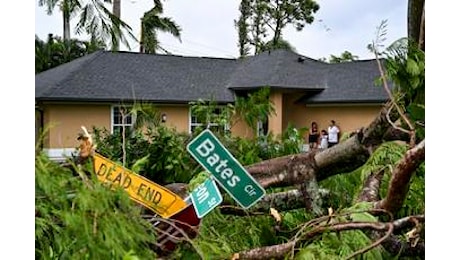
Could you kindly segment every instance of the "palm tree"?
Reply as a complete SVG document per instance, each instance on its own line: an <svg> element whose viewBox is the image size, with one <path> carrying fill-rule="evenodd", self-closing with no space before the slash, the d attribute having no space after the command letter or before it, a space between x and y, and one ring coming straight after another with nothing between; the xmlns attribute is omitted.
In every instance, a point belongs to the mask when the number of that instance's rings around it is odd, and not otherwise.
<svg viewBox="0 0 460 260"><path fill-rule="evenodd" d="M408 0L408 18L407 22L408 36L411 40L418 43L420 48L424 51L425 49L425 0Z"/></svg>
<svg viewBox="0 0 460 260"><path fill-rule="evenodd" d="M70 19L71 15L75 13L81 6L79 0L39 0L39 6L45 6L47 10L47 14L50 15L52 14L54 9L58 6L60 9L62 13L63 17L63 34L64 40L70 40Z"/></svg>
<svg viewBox="0 0 460 260"><path fill-rule="evenodd" d="M113 0L112 12L114 16L119 17L117 18L121 19L121 0ZM119 42L118 40L113 44L112 49L114 51L118 51L119 49ZM117 24L113 24L113 26L118 28L119 30L119 25Z"/></svg>
<svg viewBox="0 0 460 260"><path fill-rule="evenodd" d="M94 39L91 41L81 41L76 39L64 40L62 38L49 34L46 42L42 40L36 35L35 40L35 73L39 73L75 59L98 50L105 49L105 44Z"/></svg>
<svg viewBox="0 0 460 260"><path fill-rule="evenodd" d="M81 8L80 17L79 21L76 27L77 34L85 32L100 40L105 42L110 41L112 50L117 50L120 41L130 49L130 47L125 33L125 31L132 40L138 41L132 32L132 28L109 10L103 3L111 3L111 0L89 0L87 4Z"/></svg>
<svg viewBox="0 0 460 260"><path fill-rule="evenodd" d="M156 53L156 50L163 48L159 44L157 36L157 30L169 33L176 37L180 40L180 33L181 29L171 18L165 17L160 17L163 11L162 3L158 0L154 0L155 6L151 10L147 11L141 19L141 48L140 52L149 53Z"/></svg>
<svg viewBox="0 0 460 260"><path fill-rule="evenodd" d="M110 40L113 46L121 40L129 49L130 47L125 35L126 31L129 37L136 40L135 36L133 35L131 27L124 22L118 17L114 15L106 8L105 3L111 3L111 0L89 0L83 5L81 0L39 0L39 6L45 6L49 15L53 13L54 8L58 6L62 12L64 28L63 34L64 40L70 40L70 21L71 17L78 16L79 20L75 28L77 34L85 33L89 34L93 38L106 42Z"/></svg>

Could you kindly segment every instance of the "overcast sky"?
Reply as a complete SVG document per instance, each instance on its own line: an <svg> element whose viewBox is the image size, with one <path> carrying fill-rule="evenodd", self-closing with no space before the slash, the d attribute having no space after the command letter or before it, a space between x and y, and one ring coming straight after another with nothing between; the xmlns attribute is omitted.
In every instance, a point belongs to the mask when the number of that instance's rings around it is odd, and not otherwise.
<svg viewBox="0 0 460 260"><path fill-rule="evenodd" d="M284 38L292 44L298 53L313 58L329 57L331 54L338 55L347 50L363 59L374 58L366 47L375 37L376 29L384 19L388 20L386 45L406 35L407 1L397 0L382 0L378 1L364 0L319 0L320 9L315 15L315 22L298 32L291 26L286 27L283 32ZM160 33L159 39L162 46L174 54L190 56L206 56L234 58L239 56L237 45L237 30L234 26L234 20L239 17L239 0L166 0L164 4L164 16L172 18L182 29L182 42L167 34ZM122 0L121 17L133 28L133 34L139 37L140 33L140 17L153 6L153 0ZM42 39L46 39L46 34L51 33L62 36L62 18L57 8L53 16L48 16L44 8L39 6L36 1L35 16L35 32ZM132 42L132 51L139 51L139 43ZM125 46L121 50L128 50ZM72 26L76 23L74 18Z"/></svg>

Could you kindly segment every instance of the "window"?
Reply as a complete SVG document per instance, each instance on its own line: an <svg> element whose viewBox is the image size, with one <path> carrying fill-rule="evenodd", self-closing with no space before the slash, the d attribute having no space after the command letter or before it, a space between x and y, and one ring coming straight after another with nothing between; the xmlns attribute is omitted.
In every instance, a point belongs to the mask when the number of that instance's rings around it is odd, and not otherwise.
<svg viewBox="0 0 460 260"><path fill-rule="evenodd" d="M266 120L259 120L257 123L257 136L267 136L268 132L268 119L264 119Z"/></svg>
<svg viewBox="0 0 460 260"><path fill-rule="evenodd" d="M123 126L128 129L130 129L133 125L134 120L133 119L132 115L130 112L130 107L122 106L113 106L112 109L112 133L120 133L122 132L122 128Z"/></svg>
<svg viewBox="0 0 460 260"><path fill-rule="evenodd" d="M207 117L206 113L198 115L193 114L191 110L190 113L190 131L191 133L195 132L197 128L201 129L206 129L207 127L213 132L224 132L230 129L228 128L228 124L222 125L223 123L219 124L219 121L221 121L223 116L223 109L221 108L215 108L211 114L212 115L208 115L209 119L205 118ZM210 122L207 126L206 122L208 121Z"/></svg>

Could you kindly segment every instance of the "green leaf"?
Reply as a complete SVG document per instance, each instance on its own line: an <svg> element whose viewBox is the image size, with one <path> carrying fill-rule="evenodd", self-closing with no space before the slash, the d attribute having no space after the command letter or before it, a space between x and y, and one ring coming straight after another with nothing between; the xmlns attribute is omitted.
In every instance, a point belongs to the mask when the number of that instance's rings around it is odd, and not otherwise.
<svg viewBox="0 0 460 260"><path fill-rule="evenodd" d="M148 157L149 159L150 154L147 154L147 155L138 160L136 160L132 167L131 166L132 171L137 173L141 171L148 162Z"/></svg>
<svg viewBox="0 0 460 260"><path fill-rule="evenodd" d="M426 119L425 118L425 110L424 106L417 104L416 104L413 103L408 106L408 111L411 119L415 121L422 120Z"/></svg>
<svg viewBox="0 0 460 260"><path fill-rule="evenodd" d="M418 77L413 77L409 79L410 85L412 89L416 89L420 87L420 78Z"/></svg>
<svg viewBox="0 0 460 260"><path fill-rule="evenodd" d="M408 58L407 61L406 66L406 70L410 75L415 76L419 75L420 74L420 70L418 65L417 62L412 59Z"/></svg>

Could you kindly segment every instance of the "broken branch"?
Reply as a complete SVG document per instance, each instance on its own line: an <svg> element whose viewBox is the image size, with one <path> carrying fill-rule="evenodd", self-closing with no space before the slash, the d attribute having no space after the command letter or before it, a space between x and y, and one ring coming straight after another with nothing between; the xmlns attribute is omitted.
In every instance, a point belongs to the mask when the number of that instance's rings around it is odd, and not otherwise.
<svg viewBox="0 0 460 260"><path fill-rule="evenodd" d="M420 164L424 162L425 156L425 140L423 140L413 148L407 151L402 159L398 163L394 169L390 182L388 190L386 197L382 200L376 203L375 207L384 209L390 212L395 213L401 208L408 192L410 184L410 180L413 174Z"/></svg>

